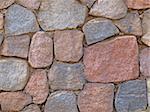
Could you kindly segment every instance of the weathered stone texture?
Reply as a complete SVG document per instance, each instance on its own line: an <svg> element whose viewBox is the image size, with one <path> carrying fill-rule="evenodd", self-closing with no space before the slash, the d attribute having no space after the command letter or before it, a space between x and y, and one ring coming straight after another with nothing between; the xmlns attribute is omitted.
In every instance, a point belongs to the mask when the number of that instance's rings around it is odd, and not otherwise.
<svg viewBox="0 0 150 112"><path fill-rule="evenodd" d="M8 7L12 4L13 4L15 0L0 0L0 9L3 9Z"/></svg>
<svg viewBox="0 0 150 112"><path fill-rule="evenodd" d="M38 105L32 104L24 108L21 112L41 112L40 107L39 109Z"/></svg>

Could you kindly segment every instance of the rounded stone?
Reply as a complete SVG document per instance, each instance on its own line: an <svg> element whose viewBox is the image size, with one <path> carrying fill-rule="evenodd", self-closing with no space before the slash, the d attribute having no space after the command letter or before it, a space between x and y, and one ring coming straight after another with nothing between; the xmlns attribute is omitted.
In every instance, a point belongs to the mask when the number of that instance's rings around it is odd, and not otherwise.
<svg viewBox="0 0 150 112"><path fill-rule="evenodd" d="M14 0L0 0L0 9L3 9L8 7L16 1Z"/></svg>
<svg viewBox="0 0 150 112"><path fill-rule="evenodd" d="M41 112L41 111L38 105L32 104L24 108L21 112Z"/></svg>

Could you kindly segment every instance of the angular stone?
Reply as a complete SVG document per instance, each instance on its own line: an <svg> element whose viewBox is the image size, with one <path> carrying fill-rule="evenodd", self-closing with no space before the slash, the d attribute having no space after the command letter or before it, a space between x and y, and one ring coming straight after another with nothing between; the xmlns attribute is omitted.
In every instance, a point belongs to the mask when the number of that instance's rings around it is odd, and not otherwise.
<svg viewBox="0 0 150 112"><path fill-rule="evenodd" d="M84 90L79 93L78 98L78 104L80 112L100 112L101 109L104 112L112 112L113 110L113 105L114 89L114 85L112 84L105 84L91 83L87 83L84 88Z"/></svg>
<svg viewBox="0 0 150 112"><path fill-rule="evenodd" d="M8 7L16 1L14 0L0 0L0 9L3 9Z"/></svg>
<svg viewBox="0 0 150 112"><path fill-rule="evenodd" d="M83 27L83 31L85 34L86 41L88 45L91 44L95 43L99 41L101 41L107 38L119 33L119 31L117 27L113 24L111 20L100 18L96 18L98 19L93 19L87 22Z"/></svg>
<svg viewBox="0 0 150 112"><path fill-rule="evenodd" d="M32 38L32 39L29 52L29 60L28 60L32 67L37 68L41 68L45 67L50 66L53 60L53 42L51 36L52 38L52 35L48 35L47 33L40 31L35 34L34 35Z"/></svg>
<svg viewBox="0 0 150 112"><path fill-rule="evenodd" d="M23 93L24 92L4 92L0 93L0 104L3 112L14 112L18 111L17 112L21 110L27 105L31 103L32 103L32 99L31 96L28 95Z"/></svg>
<svg viewBox="0 0 150 112"><path fill-rule="evenodd" d="M128 8L137 9L143 9L150 8L150 0L124 0L126 4L128 7Z"/></svg>
<svg viewBox="0 0 150 112"><path fill-rule="evenodd" d="M1 12L0 14L0 29L3 29L4 23L4 16Z"/></svg>
<svg viewBox="0 0 150 112"><path fill-rule="evenodd" d="M123 18L119 20L115 21L115 25L124 33L127 34L131 34L139 36L143 35L142 34L142 26L141 21L139 15L137 11L133 11L133 12L128 13L125 18Z"/></svg>
<svg viewBox="0 0 150 112"><path fill-rule="evenodd" d="M94 3L96 0L80 0L82 4L83 3L85 5L87 5L90 9L91 7Z"/></svg>
<svg viewBox="0 0 150 112"><path fill-rule="evenodd" d="M13 4L15 5L10 6L7 11L5 15L5 32L7 36L16 35L18 35L31 32L35 32L39 30L39 27L35 17L34 13L27 9L19 5Z"/></svg>
<svg viewBox="0 0 150 112"><path fill-rule="evenodd" d="M38 20L40 25L43 29L47 31L48 30L54 30L70 28L75 28L80 25L83 24L86 17L87 10L86 6L81 5L77 0L68 0L66 3L66 0L44 0L46 1L42 1L38 15Z"/></svg>
<svg viewBox="0 0 150 112"><path fill-rule="evenodd" d="M76 62L80 60L80 59L83 55L83 36L84 36L82 32L77 30L66 30L64 31L56 31L54 37L54 46L55 56L56 60L68 62Z"/></svg>
<svg viewBox="0 0 150 112"><path fill-rule="evenodd" d="M9 91L14 91L23 89L27 82L29 76L28 71L28 65L26 61L18 59L11 58L7 58L5 59L1 59L0 62L0 90Z"/></svg>
<svg viewBox="0 0 150 112"><path fill-rule="evenodd" d="M60 112L60 108L61 110L61 112L78 112L77 106L76 103L76 95L74 93L65 91L58 91L56 92L51 94L47 100L46 105L45 103L45 108L44 112Z"/></svg>
<svg viewBox="0 0 150 112"><path fill-rule="evenodd" d="M82 77L84 76L83 73L83 65L81 63L71 64L61 63L57 62L53 64L50 70L48 75L49 79L49 83L51 87L51 89L56 90L64 89L67 90L77 90L82 89L85 82L84 78Z"/></svg>
<svg viewBox="0 0 150 112"><path fill-rule="evenodd" d="M41 112L40 107L39 109L38 105L32 104L24 108L21 112Z"/></svg>
<svg viewBox="0 0 150 112"><path fill-rule="evenodd" d="M120 85L116 95L115 101L115 105L117 112L135 112L139 111L140 112L145 109L146 109L147 105L147 100L146 81L144 80L133 80L131 81L125 82L121 84Z"/></svg>
<svg viewBox="0 0 150 112"><path fill-rule="evenodd" d="M142 75L146 76L150 76L150 48L145 48L141 51L140 56L140 71Z"/></svg>
<svg viewBox="0 0 150 112"><path fill-rule="evenodd" d="M117 38L108 41L95 44L86 48L85 49L83 60L85 67L85 76L88 81L97 82L120 82L137 78L139 75L138 53L138 45L136 39L136 37L132 36L122 36L118 37L115 37Z"/></svg>
<svg viewBox="0 0 150 112"><path fill-rule="evenodd" d="M38 69L39 70L36 70L32 73L30 78L25 88L25 92L31 95L33 99L33 103L37 104L41 104L44 103L48 95L49 91L48 81L47 79L46 70L42 70Z"/></svg>
<svg viewBox="0 0 150 112"><path fill-rule="evenodd" d="M33 10L34 9L39 9L40 4L40 0L16 0L19 4L24 6L28 8Z"/></svg>
<svg viewBox="0 0 150 112"><path fill-rule="evenodd" d="M96 16L100 16L112 19L119 19L125 16L127 12L127 8L124 2L122 1L124 0L115 0L115 3L114 0L97 0L93 6L92 7L89 13L91 15Z"/></svg>
<svg viewBox="0 0 150 112"><path fill-rule="evenodd" d="M30 37L27 35L22 35L20 36L13 36L5 38L4 42L3 43L3 47L1 53L2 55L7 56L14 56L23 58L27 58L28 54L28 52L30 41Z"/></svg>

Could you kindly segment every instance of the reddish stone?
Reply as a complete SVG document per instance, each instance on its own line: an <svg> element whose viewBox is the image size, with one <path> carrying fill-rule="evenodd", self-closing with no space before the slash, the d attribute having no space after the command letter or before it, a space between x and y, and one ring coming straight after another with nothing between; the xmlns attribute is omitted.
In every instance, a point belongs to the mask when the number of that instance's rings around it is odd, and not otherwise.
<svg viewBox="0 0 150 112"><path fill-rule="evenodd" d="M112 112L113 110L113 105L114 89L114 85L112 84L105 84L91 83L87 83L84 88L84 90L79 93L78 98L78 104L80 112L100 112L101 109L102 111L103 112Z"/></svg>
<svg viewBox="0 0 150 112"><path fill-rule="evenodd" d="M119 36L121 37L116 37L115 39L108 41L95 44L86 48L85 49L85 53L83 59L83 60L85 67L85 76L87 80L94 82L120 82L122 81L134 79L138 77L139 75L138 53L138 45L136 39L136 37L132 36Z"/></svg>
<svg viewBox="0 0 150 112"><path fill-rule="evenodd" d="M53 44L51 36L52 35L48 35L47 33L40 31L38 32L33 36L30 47L29 54L29 63L30 63L32 67L37 68L41 68L46 67L51 65L53 60Z"/></svg>
<svg viewBox="0 0 150 112"><path fill-rule="evenodd" d="M43 104L41 103L45 102L46 99L48 95L49 91L48 81L47 79L46 72L47 71L43 70L38 69L40 70L35 70L32 74L30 78L28 83L27 84L25 88L25 92L31 95L33 99L33 102L36 104Z"/></svg>
<svg viewBox="0 0 150 112"><path fill-rule="evenodd" d="M1 93L0 94L0 104L3 112L14 112L22 110L25 106L31 103L32 103L32 99L31 96L28 95L21 92L3 92Z"/></svg>
<svg viewBox="0 0 150 112"><path fill-rule="evenodd" d="M56 31L54 37L54 44L55 52L55 56L57 60L69 62L72 61L70 62L75 62L79 61L80 57L81 58L83 54L83 33L81 31L75 30L67 30L63 31Z"/></svg>

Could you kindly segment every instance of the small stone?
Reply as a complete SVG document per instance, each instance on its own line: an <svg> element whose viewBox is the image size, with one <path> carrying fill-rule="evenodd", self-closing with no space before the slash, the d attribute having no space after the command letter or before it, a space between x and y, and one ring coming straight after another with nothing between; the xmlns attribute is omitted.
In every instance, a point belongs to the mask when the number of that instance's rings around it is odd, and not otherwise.
<svg viewBox="0 0 150 112"><path fill-rule="evenodd" d="M0 14L0 29L3 29L4 23L4 16L1 12Z"/></svg>
<svg viewBox="0 0 150 112"><path fill-rule="evenodd" d="M21 112L41 112L40 107L39 109L38 105L32 104L24 108Z"/></svg>
<svg viewBox="0 0 150 112"><path fill-rule="evenodd" d="M82 91L79 93L78 98L78 104L80 112L100 112L101 109L102 111L103 112L112 112L113 110L113 105L114 89L114 85L112 84L105 84L91 83L87 83Z"/></svg>
<svg viewBox="0 0 150 112"><path fill-rule="evenodd" d="M9 91L13 91L22 90L26 84L29 76L28 71L28 65L26 61L18 59L11 58L7 58L5 59L0 59L0 90Z"/></svg>
<svg viewBox="0 0 150 112"><path fill-rule="evenodd" d="M7 36L16 35L18 35L31 32L35 32L39 30L39 27L35 17L34 13L27 9L19 5L13 4L15 5L10 6L7 11L5 15L5 32Z"/></svg>
<svg viewBox="0 0 150 112"><path fill-rule="evenodd" d="M80 59L83 55L83 36L84 36L82 32L78 30L66 30L64 31L56 31L54 37L54 42L55 56L56 60L68 62L76 62L80 60Z"/></svg>
<svg viewBox="0 0 150 112"><path fill-rule="evenodd" d="M0 9L3 9L8 7L16 1L14 0L0 0Z"/></svg>
<svg viewBox="0 0 150 112"><path fill-rule="evenodd" d="M100 16L112 19L119 19L124 17L127 13L127 8L124 2L122 1L124 0L115 0L115 3L114 0L97 0L93 6L92 7L89 13L91 15L96 16Z"/></svg>
<svg viewBox="0 0 150 112"><path fill-rule="evenodd" d="M131 81L125 82L121 84L120 85L116 95L115 101L115 105L117 112L135 112L139 111L140 112L145 109L146 109L147 105L147 100L146 81L144 80L133 80Z"/></svg>
<svg viewBox="0 0 150 112"><path fill-rule="evenodd" d="M30 41L30 37L27 35L22 35L20 36L13 36L5 38L4 42L3 43L3 48L1 52L2 55L7 56L14 56L23 58L27 58L28 54L28 52Z"/></svg>
<svg viewBox="0 0 150 112"><path fill-rule="evenodd" d="M42 1L38 15L38 20L40 25L43 29L47 31L48 30L58 30L69 28L75 28L80 25L84 23L86 17L87 11L87 10L86 6L81 5L77 0L68 0L66 3L66 0L46 0Z"/></svg>
<svg viewBox="0 0 150 112"><path fill-rule="evenodd" d="M45 111L43 112L60 112L60 108L61 110L61 112L78 112L77 106L76 103L76 95L74 93L65 91L58 91L56 92L51 94L47 100L46 104L45 105Z"/></svg>
<svg viewBox="0 0 150 112"><path fill-rule="evenodd" d="M49 79L49 83L51 87L51 89L56 90L64 89L67 90L78 90L82 89L85 82L84 78L82 77L84 76L83 73L83 65L81 63L71 64L57 62L53 64L50 70L48 75Z"/></svg>
<svg viewBox="0 0 150 112"><path fill-rule="evenodd" d="M3 33L0 33L0 46L1 46L4 39Z"/></svg>
<svg viewBox="0 0 150 112"><path fill-rule="evenodd" d="M94 3L96 0L80 0L82 4L83 3L85 5L87 5L90 9L91 7Z"/></svg>
<svg viewBox="0 0 150 112"><path fill-rule="evenodd" d="M101 41L107 38L119 33L119 31L117 27L113 24L111 20L100 18L96 18L98 19L93 19L87 22L83 27L83 31L85 34L86 41L88 45L91 44Z"/></svg>
<svg viewBox="0 0 150 112"><path fill-rule="evenodd" d="M140 71L142 75L146 76L150 76L150 48L145 48L141 51L140 56Z"/></svg>
<svg viewBox="0 0 150 112"><path fill-rule="evenodd" d="M40 4L40 0L17 0L17 1L19 4L24 6L30 9L34 10L35 9L39 9Z"/></svg>
<svg viewBox="0 0 150 112"><path fill-rule="evenodd" d="M48 83L46 72L47 71L43 70L37 69L39 70L36 70L32 73L30 78L25 88L25 92L31 95L33 99L33 103L37 104L41 104L44 103L47 97L49 92L49 88Z"/></svg>
<svg viewBox="0 0 150 112"><path fill-rule="evenodd" d="M137 11L133 11L133 12L128 13L125 18L119 19L121 20L117 20L116 19L115 24L121 31L122 32L126 34L131 34L139 36L143 35L142 34L142 28L141 21L139 15Z"/></svg>
<svg viewBox="0 0 150 112"><path fill-rule="evenodd" d="M83 60L85 67L85 76L88 81L95 82L105 82L103 83L112 82L120 82L137 78L139 76L139 72L138 53L138 46L137 41L135 36L120 36L108 41L98 43L85 48L85 51L84 55Z"/></svg>
<svg viewBox="0 0 150 112"><path fill-rule="evenodd" d="M28 95L23 93L24 92L4 92L0 93L0 104L3 112L14 112L18 111L17 112L21 110L26 106L31 103L32 103L32 99L31 96Z"/></svg>
<svg viewBox="0 0 150 112"><path fill-rule="evenodd" d="M135 9L143 9L150 8L150 0L124 0L126 4L128 7L128 8Z"/></svg>
<svg viewBox="0 0 150 112"><path fill-rule="evenodd" d="M147 97L148 101L148 105L150 108L150 78L147 78L147 95L148 99Z"/></svg>
<svg viewBox="0 0 150 112"><path fill-rule="evenodd" d="M52 38L52 35L48 35L47 33L40 31L38 32L37 33L33 35L30 47L29 54L29 63L30 63L32 67L37 68L41 68L46 67L51 65L53 60L53 42L51 36Z"/></svg>

